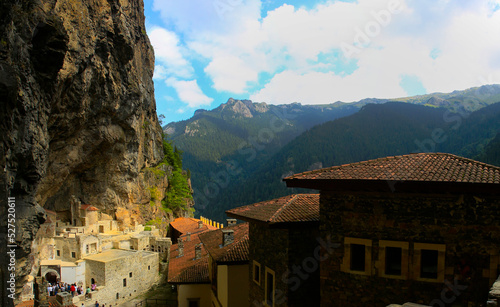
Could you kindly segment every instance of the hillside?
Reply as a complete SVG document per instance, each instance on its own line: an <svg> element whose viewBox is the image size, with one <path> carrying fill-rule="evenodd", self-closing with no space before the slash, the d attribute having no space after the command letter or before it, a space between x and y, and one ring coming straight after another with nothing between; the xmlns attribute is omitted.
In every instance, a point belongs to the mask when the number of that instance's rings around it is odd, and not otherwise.
<svg viewBox="0 0 500 307"><path fill-rule="evenodd" d="M209 203L218 205L202 207L202 215L220 219L224 218L224 210L235 207L298 192L293 189L287 189L281 180L285 176L308 170L387 156L426 151L448 152L472 158L480 157L485 162L495 162L495 155L498 151L498 137L494 138L500 130L500 102L471 113L453 113L444 108L436 108L397 102L389 102L381 105L366 105L356 114L319 125L307 131L286 145L248 179L233 182L225 189L226 193L220 193Z"/></svg>
<svg viewBox="0 0 500 307"><path fill-rule="evenodd" d="M163 129L175 146L183 152L183 164L185 168L190 170L193 187L197 195L201 194L206 184L217 180L217 174L227 171L228 167L237 166L238 172L234 179L246 178L250 175L284 146L298 135L315 125L355 113L359 110L359 105L341 104L341 103L317 106L305 106L297 103L293 104L276 106L263 103L253 103L248 100L241 100L229 99L226 103L211 111L198 110L191 119L169 124ZM216 184L220 187L226 184Z"/></svg>
<svg viewBox="0 0 500 307"><path fill-rule="evenodd" d="M326 105L302 105L298 103L277 106L264 103L254 103L248 100L231 99L213 110L198 110L192 118L179 122L171 123L163 127L169 139L183 154L185 168L190 170L198 214L209 214L220 206L230 206L226 202L234 203L232 196L226 195L229 185L244 185L258 177L256 171L267 172L275 166L277 155L287 144L303 133L317 125L357 113L363 106L384 104L389 100L369 98L350 103L338 102ZM433 124L427 123L431 128L419 133L429 136L434 127L457 125L455 116L464 119L472 112L479 110L500 100L500 85L486 85L480 87L449 93L437 93L393 99L393 101L425 107L432 110L442 109L435 119ZM362 142L352 155L342 154L350 157L347 162L359 160L379 154L397 154L401 152L409 152L417 148L400 148L401 143L391 144L390 149L382 151L377 140ZM327 151L320 151L311 158L308 150L315 150L310 143L298 151L302 151L305 155L288 162L298 169L312 168L334 162ZM474 142L470 143L468 135L461 143L457 141L453 152L460 151L471 157L478 154ZM422 123L431 120L425 114L420 124L415 123L416 127L401 127L399 133L405 137L413 131L418 134ZM378 125L376 117L359 120L365 130L370 132L371 128L367 124ZM393 114L396 118L382 114L377 117L389 123L398 118L399 114ZM363 131L355 125L349 129L354 136ZM391 133L394 129L389 124L381 133ZM205 208L213 205L215 201L216 206L207 212ZM258 191L266 188L255 186L253 190ZM457 113L456 115L445 115L445 111ZM341 143L347 140L336 140Z"/></svg>

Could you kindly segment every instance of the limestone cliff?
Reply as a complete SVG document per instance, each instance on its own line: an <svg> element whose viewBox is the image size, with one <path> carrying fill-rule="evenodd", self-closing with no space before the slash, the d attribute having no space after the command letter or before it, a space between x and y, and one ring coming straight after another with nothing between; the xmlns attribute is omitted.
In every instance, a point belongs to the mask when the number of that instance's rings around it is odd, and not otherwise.
<svg viewBox="0 0 500 307"><path fill-rule="evenodd" d="M163 156L160 126L157 119L152 78L154 63L154 54L145 30L142 0L3 0L0 4L0 111L0 166L3 171L1 177L0 209L2 232L1 256L2 306L10 306L12 302L5 293L7 277L5 243L7 196L15 197L16 209L16 290L18 295L30 275L37 272L37 231L45 218L45 208L62 213L69 210L71 200L92 204L107 213L116 215L123 223L144 222L144 214L150 219L157 207L150 205L150 181L142 170L159 164ZM155 180L163 190L169 183L165 180Z"/></svg>

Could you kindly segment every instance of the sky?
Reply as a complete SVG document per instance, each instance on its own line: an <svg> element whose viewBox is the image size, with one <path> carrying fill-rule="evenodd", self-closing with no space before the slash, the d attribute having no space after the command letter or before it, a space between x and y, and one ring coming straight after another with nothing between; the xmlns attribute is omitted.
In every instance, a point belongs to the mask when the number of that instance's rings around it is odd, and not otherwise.
<svg viewBox="0 0 500 307"><path fill-rule="evenodd" d="M197 109L213 109L231 98L244 99L276 105L297 102L304 104L326 104L338 101L351 102L367 98L395 98L437 92L449 92L487 84L500 84L500 0L384 0L332 1L213 0L144 0L147 33L155 51L155 67L154 78L157 113L165 115L164 124L190 118Z"/></svg>

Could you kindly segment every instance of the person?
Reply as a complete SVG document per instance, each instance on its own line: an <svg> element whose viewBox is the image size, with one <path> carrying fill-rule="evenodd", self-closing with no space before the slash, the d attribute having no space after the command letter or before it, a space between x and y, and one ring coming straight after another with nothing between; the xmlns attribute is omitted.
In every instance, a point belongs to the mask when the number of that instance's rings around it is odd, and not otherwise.
<svg viewBox="0 0 500 307"><path fill-rule="evenodd" d="M97 284L93 283L91 289L93 291L97 290L96 289L96 285Z"/></svg>
<svg viewBox="0 0 500 307"><path fill-rule="evenodd" d="M51 296L52 291L52 287L50 283L49 284L48 288L47 286L48 296Z"/></svg>
<svg viewBox="0 0 500 307"><path fill-rule="evenodd" d="M99 307L99 304L97 300L95 303L95 307Z"/></svg>
<svg viewBox="0 0 500 307"><path fill-rule="evenodd" d="M74 297L76 289L75 288L74 284L72 284L70 288L71 293L73 297Z"/></svg>
<svg viewBox="0 0 500 307"><path fill-rule="evenodd" d="M90 287L89 285L86 290L86 297L89 298L90 298L90 290L91 292Z"/></svg>

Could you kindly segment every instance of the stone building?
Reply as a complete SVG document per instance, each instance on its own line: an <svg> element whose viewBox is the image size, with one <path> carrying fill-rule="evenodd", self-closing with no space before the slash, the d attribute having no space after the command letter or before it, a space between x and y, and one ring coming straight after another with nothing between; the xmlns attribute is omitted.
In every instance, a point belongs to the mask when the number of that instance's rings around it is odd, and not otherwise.
<svg viewBox="0 0 500 307"><path fill-rule="evenodd" d="M253 306L319 306L319 251L323 242L318 240L319 232L319 194L299 194L279 198L233 209L226 211L226 215L249 222L249 265L247 269L249 273L249 303Z"/></svg>
<svg viewBox="0 0 500 307"><path fill-rule="evenodd" d="M201 231L192 233L190 232L177 237L177 242L171 246L170 253L168 273L168 283L176 286L179 307L189 307L193 306L200 307L211 307L211 295L208 265L208 254L198 236L202 233L209 230L206 225L199 227L199 220L188 218L180 218L175 220L178 225L183 225L184 230L204 229Z"/></svg>
<svg viewBox="0 0 500 307"><path fill-rule="evenodd" d="M320 264L320 288L321 306L386 306L392 303L414 302L434 306L483 306L487 300L489 290L499 273L500 211L500 168L450 154L434 153L419 153L378 159L301 173L284 179L288 187L320 190L320 237L331 241L339 247L322 250ZM252 241L266 239L254 236L250 227L251 253Z"/></svg>
<svg viewBox="0 0 500 307"><path fill-rule="evenodd" d="M219 307L224 307L237 306L242 307L249 306L249 272L248 268L249 258L249 228L248 223L236 225L236 219L233 225L225 228L206 232L199 235L204 247L209 252L208 267L211 286L211 300L212 306ZM229 225L233 220L228 220Z"/></svg>
<svg viewBox="0 0 500 307"><path fill-rule="evenodd" d="M88 205L83 205L73 202L72 206L72 215L74 219L72 223L63 223L56 212L48 211L48 218L41 228L45 235L43 252L40 257L39 275L49 282L61 281L68 283L74 283L85 288L95 282L98 290L91 293L92 299L110 303L124 301L147 290L154 284L159 281L160 261L168 259L171 242L170 238L163 238L159 236L159 231L152 225L150 231L144 231L144 226L138 225L123 227L109 215L100 213L95 207ZM25 301L33 298L32 291L21 298ZM75 303L85 300L84 294L74 298ZM27 291L33 288L31 284Z"/></svg>
<svg viewBox="0 0 500 307"><path fill-rule="evenodd" d="M98 254L88 256L84 258L86 269L85 273L86 285L96 283L99 287L97 292L93 293L95 297L92 300L98 296L98 300L102 302L117 303L123 302L148 290L154 284L158 281L159 275L159 254L154 252L129 250L111 249Z"/></svg>
<svg viewBox="0 0 500 307"><path fill-rule="evenodd" d="M170 223L168 231L167 236L171 238L173 244L177 243L177 239L181 236L189 233L193 234L207 231L208 230L213 230L217 229L217 228L209 224L204 223L199 219L184 217L177 218Z"/></svg>

